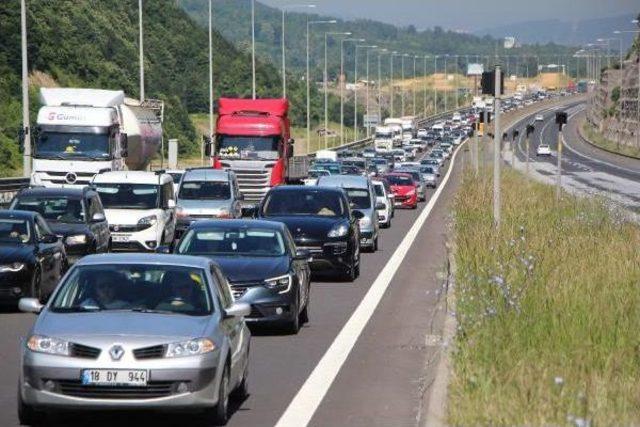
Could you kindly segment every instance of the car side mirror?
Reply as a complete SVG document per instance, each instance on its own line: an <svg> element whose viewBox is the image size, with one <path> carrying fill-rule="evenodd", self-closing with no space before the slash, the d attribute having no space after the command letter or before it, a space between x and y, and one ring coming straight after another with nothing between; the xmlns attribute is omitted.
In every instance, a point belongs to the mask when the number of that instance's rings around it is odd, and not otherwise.
<svg viewBox="0 0 640 427"><path fill-rule="evenodd" d="M166 204L168 209L174 209L176 206L176 201L173 199L169 199Z"/></svg>
<svg viewBox="0 0 640 427"><path fill-rule="evenodd" d="M47 235L43 235L39 240L40 243L48 244L52 244L57 242L58 241L58 237L56 235L52 234L45 234Z"/></svg>
<svg viewBox="0 0 640 427"><path fill-rule="evenodd" d="M228 308L224 310L224 318L235 318L244 317L248 316L251 312L251 307L249 304L236 302Z"/></svg>
<svg viewBox="0 0 640 427"><path fill-rule="evenodd" d="M386 205L384 203L378 202L380 203L376 203L375 208L377 210L382 210L386 208Z"/></svg>
<svg viewBox="0 0 640 427"><path fill-rule="evenodd" d="M21 298L19 301L18 307L20 311L27 313L39 314L42 310L44 306L37 298Z"/></svg>
<svg viewBox="0 0 640 427"><path fill-rule="evenodd" d="M297 260L308 260L311 256L309 250L305 249L297 249L296 252L294 259Z"/></svg>
<svg viewBox="0 0 640 427"><path fill-rule="evenodd" d="M357 220L364 218L364 216L365 216L363 212L358 210L353 210L353 215Z"/></svg>
<svg viewBox="0 0 640 427"><path fill-rule="evenodd" d="M256 216L258 211L258 209L257 205L247 205L242 207L242 216L244 217L248 217L252 218Z"/></svg>
<svg viewBox="0 0 640 427"><path fill-rule="evenodd" d="M91 219L91 222L95 223L99 223L105 221L106 219L105 215L106 214L99 212L96 213L95 212Z"/></svg>

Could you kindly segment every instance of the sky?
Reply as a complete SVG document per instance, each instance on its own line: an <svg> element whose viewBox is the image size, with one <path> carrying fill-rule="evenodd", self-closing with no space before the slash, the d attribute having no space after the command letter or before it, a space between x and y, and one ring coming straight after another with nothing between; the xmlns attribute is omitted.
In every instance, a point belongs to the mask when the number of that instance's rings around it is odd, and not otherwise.
<svg viewBox="0 0 640 427"><path fill-rule="evenodd" d="M446 29L467 31L471 32L503 25L536 20L557 19L568 21L607 17L625 14L636 14L640 12L640 1L636 0L394 0L308 0L301 3L313 3L317 5L316 12L346 18L365 18L404 26L413 25L419 29L429 28L438 25ZM280 0L259 0L274 7L293 2Z"/></svg>

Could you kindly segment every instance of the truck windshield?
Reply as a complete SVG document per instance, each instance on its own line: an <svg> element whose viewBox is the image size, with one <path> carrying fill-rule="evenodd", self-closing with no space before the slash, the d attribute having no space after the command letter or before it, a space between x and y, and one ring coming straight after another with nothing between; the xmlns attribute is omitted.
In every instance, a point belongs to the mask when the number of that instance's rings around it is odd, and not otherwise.
<svg viewBox="0 0 640 427"><path fill-rule="evenodd" d="M184 182L180 188L178 198L185 200L227 200L231 198L231 191L229 182L217 181L203 181L199 182L193 181Z"/></svg>
<svg viewBox="0 0 640 427"><path fill-rule="evenodd" d="M231 159L264 160L276 160L279 156L279 148L280 136L269 136L265 137L255 136L240 136L220 135L217 139L218 153L221 158Z"/></svg>
<svg viewBox="0 0 640 427"><path fill-rule="evenodd" d="M391 139L392 137L392 133L390 132L376 132L375 137L377 139Z"/></svg>
<svg viewBox="0 0 640 427"><path fill-rule="evenodd" d="M109 209L156 209L159 205L159 186L150 184L119 184L105 183L103 184L96 184L96 189L100 196L104 208Z"/></svg>
<svg viewBox="0 0 640 427"><path fill-rule="evenodd" d="M44 131L39 136L36 142L35 153L34 157L42 159L64 159L71 158L75 159L106 160L110 158L109 147L109 134L103 134L54 132Z"/></svg>

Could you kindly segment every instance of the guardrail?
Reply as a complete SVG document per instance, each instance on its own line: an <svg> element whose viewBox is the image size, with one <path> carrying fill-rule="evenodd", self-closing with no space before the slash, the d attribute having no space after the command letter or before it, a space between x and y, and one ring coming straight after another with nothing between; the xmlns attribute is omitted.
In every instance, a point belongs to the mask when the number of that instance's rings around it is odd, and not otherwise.
<svg viewBox="0 0 640 427"><path fill-rule="evenodd" d="M6 207L18 191L29 186L30 178L21 177L19 178L0 178L0 207Z"/></svg>

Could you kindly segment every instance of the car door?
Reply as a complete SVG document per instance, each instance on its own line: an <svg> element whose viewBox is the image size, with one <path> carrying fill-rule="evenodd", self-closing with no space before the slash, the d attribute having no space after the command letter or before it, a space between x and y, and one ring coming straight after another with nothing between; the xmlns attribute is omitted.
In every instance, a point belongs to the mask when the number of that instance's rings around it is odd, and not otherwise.
<svg viewBox="0 0 640 427"><path fill-rule="evenodd" d="M163 219L162 223L164 224L164 242L172 242L174 238L175 234L176 221L175 208L169 206L171 200L175 200L173 182L171 181L161 185L161 193L162 195L161 200L162 204L161 206Z"/></svg>
<svg viewBox="0 0 640 427"><path fill-rule="evenodd" d="M41 270L41 279L44 293L51 293L59 281L63 269L64 253L63 245L59 239L51 243L43 242L42 237L49 235L54 235L45 220L39 214L35 218L34 225L37 242L37 257Z"/></svg>
<svg viewBox="0 0 640 427"><path fill-rule="evenodd" d="M110 233L107 220L98 194L89 196L85 200L88 213L88 225L95 239L96 249L96 253L104 253L108 252L109 247ZM97 214L102 214L104 219L101 221L94 221L93 217Z"/></svg>
<svg viewBox="0 0 640 427"><path fill-rule="evenodd" d="M222 316L221 325L222 329L229 338L231 362L231 378L237 378L244 370L245 364L249 362L246 357L249 339L248 332L245 327L245 323L244 319L236 317L228 317ZM228 281L217 266L211 265L211 273L218 295L221 307L225 310L235 303Z"/></svg>
<svg viewBox="0 0 640 427"><path fill-rule="evenodd" d="M292 269L297 278L299 286L299 308L302 309L309 297L310 291L310 274L311 276L310 268L308 264L308 260L302 260L294 259L297 251L294 240L289 230L285 226L284 235L288 250L292 255Z"/></svg>

